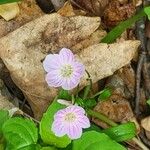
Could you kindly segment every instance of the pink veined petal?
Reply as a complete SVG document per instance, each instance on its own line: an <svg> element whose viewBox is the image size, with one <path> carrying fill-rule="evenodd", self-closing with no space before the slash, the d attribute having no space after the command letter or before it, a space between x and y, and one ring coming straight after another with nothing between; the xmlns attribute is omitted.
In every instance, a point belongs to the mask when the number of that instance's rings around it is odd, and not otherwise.
<svg viewBox="0 0 150 150"><path fill-rule="evenodd" d="M74 62L73 64L74 72L73 70L73 75L77 77L75 78L80 78L84 75L85 71L85 69L84 65L78 62Z"/></svg>
<svg viewBox="0 0 150 150"><path fill-rule="evenodd" d="M50 87L60 87L62 85L63 79L62 79L60 75L59 77L58 71L52 71L47 74L45 79L47 83Z"/></svg>
<svg viewBox="0 0 150 150"><path fill-rule="evenodd" d="M73 62L74 60L74 55L71 50L66 48L62 48L59 53L60 58L61 62L65 64L69 64Z"/></svg>
<svg viewBox="0 0 150 150"><path fill-rule="evenodd" d="M56 69L59 69L60 67L59 55L57 54L49 54L49 56L48 54L43 62L43 66L46 72L48 72L52 71Z"/></svg>
<svg viewBox="0 0 150 150"><path fill-rule="evenodd" d="M60 123L62 122L56 122L54 121L52 125L51 131L52 130L55 134L56 136L60 137L64 136L67 132L65 127Z"/></svg>
<svg viewBox="0 0 150 150"><path fill-rule="evenodd" d="M70 106L65 109L70 109L70 111L75 113L77 115L84 115L85 113L85 111L82 107L75 105L71 106Z"/></svg>
<svg viewBox="0 0 150 150"><path fill-rule="evenodd" d="M66 111L63 111L66 109L62 109L58 111L57 112L54 116L54 120L62 119L66 113Z"/></svg>
<svg viewBox="0 0 150 150"><path fill-rule="evenodd" d="M77 87L78 83L79 85L80 80L78 79L70 78L72 79L63 79L62 86L62 88L66 90L70 90L76 87Z"/></svg>
<svg viewBox="0 0 150 150"><path fill-rule="evenodd" d="M84 115L80 116L78 116L77 124L83 128L89 128L90 126L90 122L88 117Z"/></svg>
<svg viewBox="0 0 150 150"><path fill-rule="evenodd" d="M82 128L76 125L72 124L70 124L68 128L67 133L68 137L73 140L76 139L80 138L82 135Z"/></svg>

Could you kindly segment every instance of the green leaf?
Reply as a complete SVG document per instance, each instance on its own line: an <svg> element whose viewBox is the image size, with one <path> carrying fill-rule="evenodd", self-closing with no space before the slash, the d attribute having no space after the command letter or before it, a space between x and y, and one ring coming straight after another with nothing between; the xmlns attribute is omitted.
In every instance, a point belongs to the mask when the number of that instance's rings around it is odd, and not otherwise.
<svg viewBox="0 0 150 150"><path fill-rule="evenodd" d="M142 17L146 16L146 15L143 9L140 11L140 12L127 20L122 22L108 33L101 41L103 43L111 43L115 41L125 30L131 26L137 21L141 19Z"/></svg>
<svg viewBox="0 0 150 150"><path fill-rule="evenodd" d="M109 128L104 130L103 132L113 139L118 142L120 142L132 139L134 136L135 138L136 132L136 127L134 123L132 122L128 122L130 123L127 123L113 127Z"/></svg>
<svg viewBox="0 0 150 150"><path fill-rule="evenodd" d="M44 143L56 146L57 147L64 148L71 143L71 141L68 136L59 137L55 136L53 132L51 131L51 127L54 120L55 119L53 119L56 112L61 109L65 108L65 106L60 104L56 101L56 98L51 105L49 107L45 114L44 114L40 123L40 134L42 139Z"/></svg>
<svg viewBox="0 0 150 150"><path fill-rule="evenodd" d="M2 135L2 127L5 122L9 119L9 112L6 110L0 110L0 138Z"/></svg>
<svg viewBox="0 0 150 150"><path fill-rule="evenodd" d="M145 9L144 7L144 11L148 17L149 21L150 19L150 7L146 7Z"/></svg>
<svg viewBox="0 0 150 150"><path fill-rule="evenodd" d="M62 89L61 89L58 95L58 99L71 100L71 94L70 96L69 91Z"/></svg>
<svg viewBox="0 0 150 150"><path fill-rule="evenodd" d="M51 146L47 147L43 147L39 150L58 150L54 147L49 147Z"/></svg>
<svg viewBox="0 0 150 150"><path fill-rule="evenodd" d="M6 149L13 150L35 150L36 145L38 138L38 134L37 129L33 121L30 121L32 120L16 117L15 118L11 118L4 123L2 129L4 137L5 138L9 148Z"/></svg>
<svg viewBox="0 0 150 150"><path fill-rule="evenodd" d="M97 103L95 99L93 98L88 98L90 99L85 99L84 102L84 107L88 108L92 108L92 107L96 106Z"/></svg>
<svg viewBox="0 0 150 150"><path fill-rule="evenodd" d="M127 150L124 147L111 139L106 135L104 133L100 133L95 131L90 131L83 133L82 137L79 139L73 141L73 149L71 150L101 150L99 149L106 150L110 150L110 147L113 150Z"/></svg>
<svg viewBox="0 0 150 150"><path fill-rule="evenodd" d="M16 2L22 1L20 0L0 0L0 5L3 4Z"/></svg>
<svg viewBox="0 0 150 150"><path fill-rule="evenodd" d="M146 103L150 106L150 99L148 99Z"/></svg>
<svg viewBox="0 0 150 150"><path fill-rule="evenodd" d="M100 96L99 94L98 100L102 100L103 101L108 99L112 94L110 89L103 89L105 90L101 91Z"/></svg>

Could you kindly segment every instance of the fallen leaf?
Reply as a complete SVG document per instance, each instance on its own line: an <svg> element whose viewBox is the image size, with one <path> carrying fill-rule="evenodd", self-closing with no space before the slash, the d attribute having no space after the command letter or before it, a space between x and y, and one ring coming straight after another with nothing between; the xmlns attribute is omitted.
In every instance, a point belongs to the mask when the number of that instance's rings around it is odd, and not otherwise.
<svg viewBox="0 0 150 150"><path fill-rule="evenodd" d="M74 16L75 14L72 6L70 2L68 0L64 5L57 13L61 15L62 16Z"/></svg>
<svg viewBox="0 0 150 150"><path fill-rule="evenodd" d="M82 9L98 16L102 16L103 14L103 12L105 8L109 2L109 0L85 0L87 1L79 0L71 0L71 2L80 8L82 8Z"/></svg>
<svg viewBox="0 0 150 150"><path fill-rule="evenodd" d="M8 22L3 19L0 19L0 37L4 36L8 33L11 32L16 29L28 22L41 16L42 14L43 16L43 13L39 7L37 5L35 1L36 0L22 0L22 1L18 3L20 11L20 13L13 19L9 21Z"/></svg>
<svg viewBox="0 0 150 150"><path fill-rule="evenodd" d="M111 1L106 9L105 8L104 15L104 19L105 25L109 28L116 26L116 25L122 21L126 20L132 16L134 15L135 11L135 7L132 3L122 4L118 1L116 0L112 0L114 1Z"/></svg>
<svg viewBox="0 0 150 150"><path fill-rule="evenodd" d="M9 3L11 4L6 4L0 5L0 16L1 16L7 21L8 21L16 17L19 13L19 8L17 3Z"/></svg>
<svg viewBox="0 0 150 150"><path fill-rule="evenodd" d="M77 53L76 57L85 64L86 68L91 75L93 82L94 83L101 79L113 74L116 70L122 67L130 62L136 52L139 45L139 41L126 41L121 43L117 43L108 45L103 43L90 46L85 49L80 51L72 49L73 46L89 37L93 33L94 33L100 24L100 18L94 17L74 16L76 17L63 17L57 14L52 14L48 15L45 15L25 25L4 37L0 39L0 56L10 72L11 76L13 80L19 88L23 91L27 98L34 112L36 118L40 118L42 114L56 95L59 89L49 88L45 81L45 74L44 70L42 66L42 61L49 52L58 52L61 47L67 47L71 49L76 53ZM80 87L84 87L87 81L86 80L87 76L85 75L81 83L83 85Z"/></svg>
<svg viewBox="0 0 150 150"><path fill-rule="evenodd" d="M146 131L150 131L150 116L147 117L141 120L141 125Z"/></svg>

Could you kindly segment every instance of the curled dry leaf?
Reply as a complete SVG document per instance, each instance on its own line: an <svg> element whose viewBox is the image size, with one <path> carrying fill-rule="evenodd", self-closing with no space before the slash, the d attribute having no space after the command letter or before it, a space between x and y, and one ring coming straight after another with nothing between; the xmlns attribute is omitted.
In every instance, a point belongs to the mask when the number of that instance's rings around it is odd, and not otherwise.
<svg viewBox="0 0 150 150"><path fill-rule="evenodd" d="M8 21L16 17L19 13L19 8L17 3L9 3L11 4L6 4L0 5L0 16L2 17L7 21Z"/></svg>
<svg viewBox="0 0 150 150"><path fill-rule="evenodd" d="M103 14L103 12L105 8L109 2L109 0L85 0L87 1L81 0L71 0L71 2L80 8L84 9L85 10L98 16L102 16Z"/></svg>
<svg viewBox="0 0 150 150"><path fill-rule="evenodd" d="M50 101L51 102L56 95L59 89L49 88L45 81L45 74L44 70L42 66L42 60L44 59L48 52L56 52L63 47L67 47L73 50L76 54L77 59L84 63L86 68L91 75L94 83L103 78L112 74L118 69L127 64L128 64L133 57L139 45L139 41L126 41L121 43L117 43L109 45L105 44L100 44L92 45L87 48L83 50L73 49L76 44L90 37L92 40L92 33L96 31L100 24L100 19L96 17L92 18L92 17L77 16L73 17L63 17L57 14L52 14L50 15L45 15L23 26L15 31L0 39L0 56L10 72L12 78L19 88L23 91L27 98L34 112L36 118L40 117L47 107ZM85 86L87 76L85 75L82 81L82 87Z"/></svg>

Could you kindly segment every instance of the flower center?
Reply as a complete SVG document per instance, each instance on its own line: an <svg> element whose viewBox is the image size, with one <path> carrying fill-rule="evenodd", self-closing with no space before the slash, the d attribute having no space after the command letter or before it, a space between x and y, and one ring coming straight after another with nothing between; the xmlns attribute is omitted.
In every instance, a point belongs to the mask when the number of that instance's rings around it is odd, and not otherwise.
<svg viewBox="0 0 150 150"><path fill-rule="evenodd" d="M68 113L67 115L66 113L65 120L65 121L69 122L73 122L76 118L76 116L72 113Z"/></svg>
<svg viewBox="0 0 150 150"><path fill-rule="evenodd" d="M70 77L73 72L73 69L71 65L64 65L61 70L61 75L64 77Z"/></svg>

